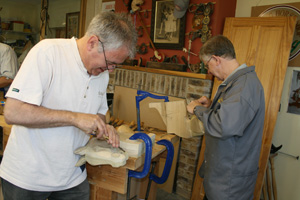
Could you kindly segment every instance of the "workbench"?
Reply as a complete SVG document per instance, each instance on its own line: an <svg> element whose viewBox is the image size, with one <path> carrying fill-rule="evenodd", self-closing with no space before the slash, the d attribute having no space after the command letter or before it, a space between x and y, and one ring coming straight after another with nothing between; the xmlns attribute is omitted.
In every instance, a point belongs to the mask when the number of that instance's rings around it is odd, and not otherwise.
<svg viewBox="0 0 300 200"><path fill-rule="evenodd" d="M90 200L97 200L101 199L110 200L116 200L125 199L127 190L128 170L139 171L143 170L144 159L144 155L140 156L142 157L128 159L126 165L118 168L115 168L108 165L96 166L87 165L88 178L90 185ZM138 182L139 186L131 185L131 197L138 193L143 199L145 194L147 186L148 180L147 176ZM154 144L152 151L152 160L158 161L160 157L161 158L165 157L167 152L165 146ZM150 131L156 134L155 140L158 141L164 139L166 139L170 141L174 144L179 141L179 136L167 134L163 131ZM148 199L155 199L156 195L156 183L152 182L151 187L150 194ZM159 165L156 165L155 171L157 175ZM124 194L121 197L117 194Z"/></svg>
<svg viewBox="0 0 300 200"><path fill-rule="evenodd" d="M118 194L126 194L127 188L128 170L138 171L143 168L144 160L144 154L140 157L136 158L129 158L125 166L117 168L111 167L110 165L92 166L87 164L88 179L90 184L90 190L91 200L109 200L114 200L118 199ZM3 127L2 147L1 154L2 155L8 140L11 130L12 125L5 124L4 115L0 115L0 126ZM170 141L174 144L178 143L179 137L175 135L166 134L166 132L157 130L151 132L156 134L156 141L166 139ZM158 159L166 157L166 150L165 146L154 144L152 152L152 160L160 160ZM139 194L143 196L145 193L147 185L147 178L140 181L139 190ZM150 199L155 199L156 193L156 185L153 181L149 198ZM132 186L132 191L131 193L133 196L136 191L136 186ZM157 174L159 165L156 165L156 174ZM176 152L173 157L177 156Z"/></svg>

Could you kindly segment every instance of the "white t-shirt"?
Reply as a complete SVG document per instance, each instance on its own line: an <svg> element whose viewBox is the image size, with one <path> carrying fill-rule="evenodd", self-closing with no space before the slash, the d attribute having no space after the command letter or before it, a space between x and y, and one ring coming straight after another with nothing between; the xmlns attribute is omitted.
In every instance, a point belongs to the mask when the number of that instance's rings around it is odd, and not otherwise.
<svg viewBox="0 0 300 200"><path fill-rule="evenodd" d="M19 68L18 63L17 56L13 49L9 46L5 44L1 43L0 44L0 77L6 77L12 79L14 79ZM8 85L5 89L6 90L8 89Z"/></svg>
<svg viewBox="0 0 300 200"><path fill-rule="evenodd" d="M108 70L96 76L89 76L81 60L77 47L75 38L70 39L47 39L43 40L33 47L25 59L6 96L20 100L28 103L53 109L95 114L100 113L104 115L107 111L106 90L109 78ZM74 150L85 145L89 139L89 136L79 129L72 126L49 128L29 128L22 126L14 125L12 129L0 168L0 176L6 180L24 189L38 191L54 191L67 189L76 186L86 179L86 170L82 171L79 167L74 167L80 156L73 154Z"/></svg>
<svg viewBox="0 0 300 200"><path fill-rule="evenodd" d="M13 49L9 46L5 44L1 43L0 44L0 77L4 76L11 79L14 79L18 69L18 65L17 56Z"/></svg>

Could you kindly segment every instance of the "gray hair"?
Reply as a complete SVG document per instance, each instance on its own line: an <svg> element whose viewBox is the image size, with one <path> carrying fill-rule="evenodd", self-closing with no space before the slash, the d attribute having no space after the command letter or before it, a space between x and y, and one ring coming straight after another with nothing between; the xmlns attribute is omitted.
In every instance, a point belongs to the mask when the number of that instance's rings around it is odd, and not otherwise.
<svg viewBox="0 0 300 200"><path fill-rule="evenodd" d="M116 13L108 11L109 12L103 12L95 16L90 23L88 27L87 31L85 35L89 36L94 35L98 36L101 41L105 47L105 49L110 50L117 49L125 45L128 49L130 58L134 58L136 53L137 33L130 16L124 13ZM99 48L99 52L103 52L102 48Z"/></svg>
<svg viewBox="0 0 300 200"><path fill-rule="evenodd" d="M200 59L202 60L209 57L213 55L231 59L235 59L236 57L235 50L233 45L231 41L226 37L221 35L216 35L218 36L214 36L204 43L201 48L199 54Z"/></svg>

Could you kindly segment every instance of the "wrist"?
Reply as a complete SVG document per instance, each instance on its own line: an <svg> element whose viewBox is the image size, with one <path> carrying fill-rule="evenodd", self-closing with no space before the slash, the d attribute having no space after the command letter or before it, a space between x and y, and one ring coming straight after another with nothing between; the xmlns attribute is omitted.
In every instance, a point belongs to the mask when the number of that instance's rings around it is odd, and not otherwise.
<svg viewBox="0 0 300 200"><path fill-rule="evenodd" d="M195 114L196 110L196 106L197 107L196 105L193 110L193 114Z"/></svg>

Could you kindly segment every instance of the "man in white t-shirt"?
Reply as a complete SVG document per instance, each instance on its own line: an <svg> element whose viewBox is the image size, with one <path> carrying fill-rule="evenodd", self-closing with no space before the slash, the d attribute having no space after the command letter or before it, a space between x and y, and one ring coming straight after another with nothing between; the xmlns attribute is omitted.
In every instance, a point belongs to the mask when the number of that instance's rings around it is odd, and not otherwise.
<svg viewBox="0 0 300 200"><path fill-rule="evenodd" d="M43 199L56 199L89 200L89 188L85 166L74 167L80 156L73 154L74 150L85 145L89 140L91 133L96 133L97 137L101 139L104 135L109 137L109 143L115 147L119 147L119 138L114 128L105 123L105 115L107 111L106 90L109 78L108 72L113 70L115 65L121 63L128 57L134 57L137 38L137 34L129 16L110 12L103 12L93 18L85 35L79 39L44 39L32 48L25 59L19 72L8 91L4 114L7 123L13 125L9 139L0 168L0 174L4 199L22 200Z"/></svg>
<svg viewBox="0 0 300 200"><path fill-rule="evenodd" d="M4 88L4 89L6 92L8 88L12 82L18 70L18 63L17 56L13 49L8 45L3 43L0 43L0 88Z"/></svg>

